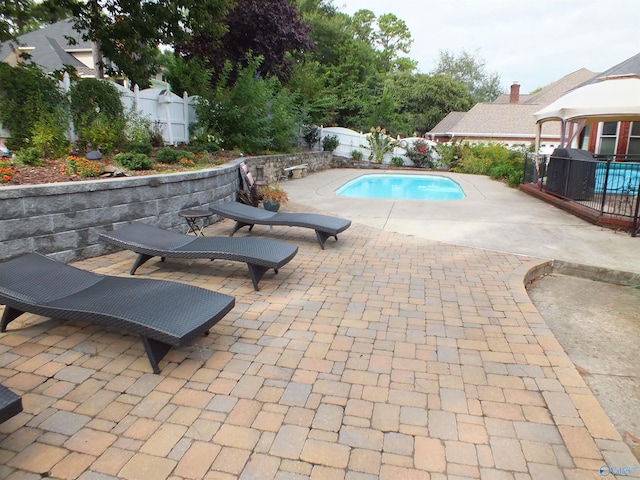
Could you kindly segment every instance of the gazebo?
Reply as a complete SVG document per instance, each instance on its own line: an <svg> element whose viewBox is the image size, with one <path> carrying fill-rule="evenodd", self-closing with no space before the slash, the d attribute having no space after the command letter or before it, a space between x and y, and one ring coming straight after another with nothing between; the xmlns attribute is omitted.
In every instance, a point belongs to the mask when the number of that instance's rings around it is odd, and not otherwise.
<svg viewBox="0 0 640 480"><path fill-rule="evenodd" d="M617 156L596 163L589 152L569 148L576 145L575 139L587 125L603 122L640 122L640 74L619 74L603 76L566 94L534 114L537 126L535 152L539 151L542 123L550 121L562 121L560 144L556 156L552 156L549 165L536 153L534 168L539 186L537 193L532 185L523 185L525 190L597 224L619 228L629 229L634 237L640 230L640 195L640 164L633 162L611 162ZM561 201L553 200L553 195L560 196Z"/></svg>
<svg viewBox="0 0 640 480"><path fill-rule="evenodd" d="M606 121L640 121L640 75L636 74L604 77L599 78L597 82L588 84L573 90L534 114L537 123L536 152L538 148L542 123L549 121L562 121L560 147L569 146L575 137L588 124Z"/></svg>

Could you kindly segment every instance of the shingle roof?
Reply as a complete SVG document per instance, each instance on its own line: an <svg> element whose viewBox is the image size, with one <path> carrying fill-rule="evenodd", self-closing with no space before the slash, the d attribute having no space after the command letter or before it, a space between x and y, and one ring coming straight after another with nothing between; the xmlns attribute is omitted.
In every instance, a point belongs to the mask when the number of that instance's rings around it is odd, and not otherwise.
<svg viewBox="0 0 640 480"><path fill-rule="evenodd" d="M640 74L640 53L616 65L586 81L578 87L597 82L600 78L605 77L625 75L633 75Z"/></svg>
<svg viewBox="0 0 640 480"><path fill-rule="evenodd" d="M39 65L43 70L49 73L63 68L66 64L86 71L86 66L72 55L69 51L76 50L91 50L91 43L82 39L82 35L73 29L73 19L66 19L20 36L17 44L13 41L8 41L0 44L0 60L5 60L15 47L22 49L27 48L32 61ZM66 38L73 38L76 43L70 46Z"/></svg>
<svg viewBox="0 0 640 480"><path fill-rule="evenodd" d="M443 134L464 137L493 137L497 138L522 137L535 137L537 128L533 114L554 101L565 93L596 74L586 69L581 69L566 76L544 88L539 92L533 95L520 95L520 103L514 104L508 103L509 95L502 95L495 101L491 103L479 103L467 112L452 112L429 132L433 134ZM560 135L560 126L555 122L547 122L542 128L542 135Z"/></svg>
<svg viewBox="0 0 640 480"><path fill-rule="evenodd" d="M527 99L526 103L539 105L542 108L552 103L565 94L579 85L599 75L585 68L583 68L565 76L549 85Z"/></svg>

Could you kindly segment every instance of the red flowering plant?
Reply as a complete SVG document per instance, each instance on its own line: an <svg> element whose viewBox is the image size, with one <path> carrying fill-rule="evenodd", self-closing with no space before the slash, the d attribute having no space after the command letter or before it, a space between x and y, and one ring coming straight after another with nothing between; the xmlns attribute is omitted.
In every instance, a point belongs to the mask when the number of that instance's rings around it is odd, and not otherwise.
<svg viewBox="0 0 640 480"><path fill-rule="evenodd" d="M13 177L18 171L12 167L11 161L0 159L0 183L7 183L11 181Z"/></svg>
<svg viewBox="0 0 640 480"><path fill-rule="evenodd" d="M427 143L425 140L416 140L407 147L407 157L413 162L414 166L421 168L433 168L434 164L431 147Z"/></svg>

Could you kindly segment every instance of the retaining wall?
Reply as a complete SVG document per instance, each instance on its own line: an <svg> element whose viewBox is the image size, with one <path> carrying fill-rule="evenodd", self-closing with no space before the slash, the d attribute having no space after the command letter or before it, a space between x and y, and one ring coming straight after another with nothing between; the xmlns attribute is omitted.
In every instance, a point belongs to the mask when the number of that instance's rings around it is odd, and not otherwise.
<svg viewBox="0 0 640 480"><path fill-rule="evenodd" d="M99 233L136 221L142 221L167 229L186 232L186 221L177 215L179 211L189 208L205 209L212 205L235 200L239 182L238 164L243 159L256 176L256 166L263 165L266 179L276 181L282 168L306 163L310 172L327 169L335 165L332 155L326 152L315 152L303 154L250 157L237 160L216 168L184 173L71 182L28 186L0 186L0 262L28 252L36 251L66 263L73 261L102 255L114 251L114 247L101 243ZM210 221L220 220L213 216Z"/></svg>

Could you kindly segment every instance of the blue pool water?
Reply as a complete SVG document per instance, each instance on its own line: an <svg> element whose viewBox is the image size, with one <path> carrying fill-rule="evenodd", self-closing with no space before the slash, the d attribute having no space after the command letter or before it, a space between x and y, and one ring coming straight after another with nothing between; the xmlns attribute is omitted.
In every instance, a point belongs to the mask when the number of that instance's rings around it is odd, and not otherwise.
<svg viewBox="0 0 640 480"><path fill-rule="evenodd" d="M446 177L433 175L374 174L361 176L347 183L337 190L335 194L348 197L367 198L403 199L416 200L458 200L465 196L460 186L454 181Z"/></svg>
<svg viewBox="0 0 640 480"><path fill-rule="evenodd" d="M608 194L622 194L634 196L638 194L638 188L640 184L640 165L633 163L611 163L609 166L609 175L607 179L606 189ZM605 186L606 168L606 164L599 162L596 168L595 189L595 193L602 194Z"/></svg>

